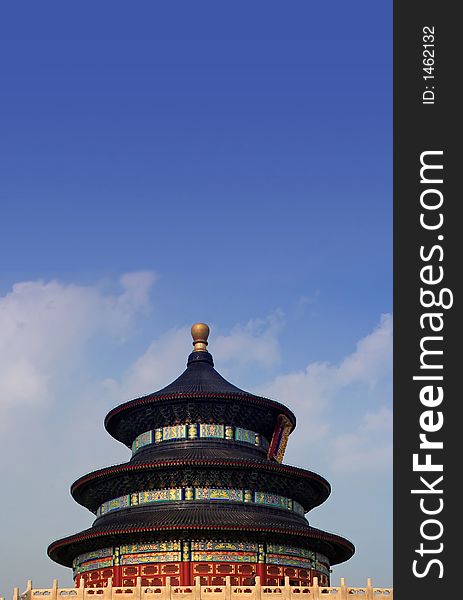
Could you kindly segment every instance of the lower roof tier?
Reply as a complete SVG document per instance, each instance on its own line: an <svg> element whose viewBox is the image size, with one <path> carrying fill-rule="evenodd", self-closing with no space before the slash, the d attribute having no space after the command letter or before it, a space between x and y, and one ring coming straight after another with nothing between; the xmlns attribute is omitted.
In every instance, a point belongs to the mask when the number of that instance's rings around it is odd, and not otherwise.
<svg viewBox="0 0 463 600"><path fill-rule="evenodd" d="M76 501L94 513L105 502L124 495L143 491L191 486L200 486L214 488L235 488L274 493L291 499L299 503L306 512L325 501L330 493L330 485L325 479L316 474L306 470L256 458L227 459L223 458L211 459L189 458L165 459L143 463L126 463L98 470L79 479L71 486L71 494Z"/></svg>
<svg viewBox="0 0 463 600"><path fill-rule="evenodd" d="M285 516L269 510L255 511L237 510L220 507L211 507L206 511L192 507L187 510L169 509L151 510L149 523L146 519L146 514L130 514L113 522L107 519L100 525L96 523L93 527L71 536L53 542L48 549L48 554L55 562L70 567L74 559L81 554L117 544L153 541L160 539L200 539L204 538L227 539L241 539L245 541L270 541L291 544L314 551L324 553L332 565L346 561L354 554L354 547L351 542L341 537L312 527L302 518L295 519L292 515Z"/></svg>

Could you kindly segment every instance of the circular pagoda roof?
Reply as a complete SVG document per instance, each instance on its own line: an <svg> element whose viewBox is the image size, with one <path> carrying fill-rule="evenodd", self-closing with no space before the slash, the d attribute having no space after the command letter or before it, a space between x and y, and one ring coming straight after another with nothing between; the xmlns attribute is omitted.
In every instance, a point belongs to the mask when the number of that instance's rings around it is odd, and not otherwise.
<svg viewBox="0 0 463 600"><path fill-rule="evenodd" d="M226 477L230 478L231 487L235 487L252 478L253 488L257 486L262 487L262 491L271 491L285 493L290 492L290 497L297 501L308 511L324 502L331 492L330 484L321 476L310 471L259 458L221 459L185 458L165 459L144 463L126 463L97 470L78 479L71 487L71 494L76 501L93 512L105 501L137 490L154 489L159 486L164 487L176 487L180 477L189 478L197 477L198 472L203 474L210 481L216 476L223 482Z"/></svg>
<svg viewBox="0 0 463 600"><path fill-rule="evenodd" d="M287 416L294 430L296 423L296 419L292 411L279 402L244 391L227 381L215 370L212 356L208 351L190 353L187 368L175 381L158 391L122 404L110 411L105 420L105 427L112 436L129 447L137 435L149 429L171 424L200 421L233 424L239 420L268 438L272 436L277 417L281 414Z"/></svg>
<svg viewBox="0 0 463 600"><path fill-rule="evenodd" d="M224 536L237 538L271 540L277 535L280 540L323 553L329 560L331 565L336 565L349 559L354 553L355 549L352 543L343 537L314 528L305 523L285 522L281 519L270 525L266 515L259 519L254 516L250 517L249 512L210 507L207 512L207 519L204 518L204 511L196 510L181 511L164 509L159 511L159 521L154 516L158 511L153 511L153 522L136 524L133 520L103 527L94 526L77 534L53 542L48 549L48 556L63 566L71 566L74 558L82 553L107 546L146 541L159 538L160 533L165 533L166 539L178 539L183 537L202 538L206 535L219 539Z"/></svg>

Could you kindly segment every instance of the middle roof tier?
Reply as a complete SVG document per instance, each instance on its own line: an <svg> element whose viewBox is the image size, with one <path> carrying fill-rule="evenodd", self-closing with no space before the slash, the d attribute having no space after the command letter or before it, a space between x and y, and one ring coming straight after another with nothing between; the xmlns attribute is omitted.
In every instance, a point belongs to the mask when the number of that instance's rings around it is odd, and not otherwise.
<svg viewBox="0 0 463 600"><path fill-rule="evenodd" d="M321 476L308 470L285 465L258 457L224 458L187 457L183 451L181 458L162 458L145 462L132 462L104 468L85 475L76 481L71 487L71 494L76 501L94 513L103 503L126 494L143 491L182 487L197 487L243 489L277 494L291 499L300 504L306 512L324 502L330 494L330 484Z"/></svg>

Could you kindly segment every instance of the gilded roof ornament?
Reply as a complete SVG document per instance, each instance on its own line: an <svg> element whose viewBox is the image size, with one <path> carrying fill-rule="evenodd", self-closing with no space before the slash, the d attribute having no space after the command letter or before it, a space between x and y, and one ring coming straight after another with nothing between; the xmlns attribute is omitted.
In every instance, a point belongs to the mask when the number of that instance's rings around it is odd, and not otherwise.
<svg viewBox="0 0 463 600"><path fill-rule="evenodd" d="M194 352L207 352L208 338L210 332L209 325L202 323L195 323L191 328L191 333L193 340Z"/></svg>

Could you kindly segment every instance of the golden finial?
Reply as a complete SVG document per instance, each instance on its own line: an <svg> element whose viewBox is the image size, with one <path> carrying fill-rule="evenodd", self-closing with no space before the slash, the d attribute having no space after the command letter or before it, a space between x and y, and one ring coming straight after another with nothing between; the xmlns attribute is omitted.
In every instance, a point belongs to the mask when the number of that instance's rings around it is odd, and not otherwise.
<svg viewBox="0 0 463 600"><path fill-rule="evenodd" d="M194 352L201 351L207 352L207 339L209 335L210 330L207 324L201 323L195 323L191 328L191 334L193 339Z"/></svg>

